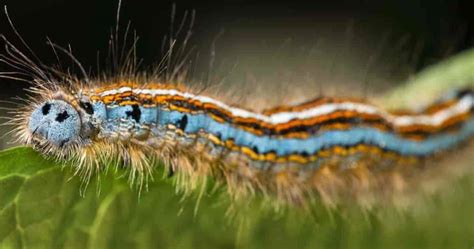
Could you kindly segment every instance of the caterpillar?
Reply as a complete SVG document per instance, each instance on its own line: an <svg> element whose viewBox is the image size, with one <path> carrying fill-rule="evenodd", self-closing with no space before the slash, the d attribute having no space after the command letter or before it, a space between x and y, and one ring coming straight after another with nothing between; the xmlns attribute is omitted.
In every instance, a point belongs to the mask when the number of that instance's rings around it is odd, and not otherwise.
<svg viewBox="0 0 474 249"><path fill-rule="evenodd" d="M37 65L12 44L5 39L7 54L2 60L22 73L30 72L32 87L28 90L33 94L11 119L17 139L24 144L30 145L40 152L72 165L77 173L87 181L91 176L110 167L122 167L130 170L130 182L138 182L140 186L151 177L155 168L161 165L171 172L176 172L178 186L184 189L193 189L201 180L211 177L228 186L229 191L237 196L257 192L268 193L286 202L297 203L321 192L320 183L329 179L328 172L343 172L367 168L381 172L412 165L453 148L469 140L474 134L474 120L473 116L474 92L469 89L451 92L422 110L412 111L388 111L371 104L366 100L338 97L319 97L297 105L282 105L259 112L229 104L210 93L194 89L179 81L164 81L155 75L148 75L144 73L124 73L109 77L78 78L63 73L55 78L43 68ZM5 72L2 77L12 77Z"/></svg>

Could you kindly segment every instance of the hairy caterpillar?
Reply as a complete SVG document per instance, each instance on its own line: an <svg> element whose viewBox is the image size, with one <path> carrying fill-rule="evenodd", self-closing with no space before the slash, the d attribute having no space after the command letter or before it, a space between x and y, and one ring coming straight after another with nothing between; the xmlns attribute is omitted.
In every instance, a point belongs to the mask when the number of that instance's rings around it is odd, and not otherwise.
<svg viewBox="0 0 474 249"><path fill-rule="evenodd" d="M299 202L319 190L319 181L324 181L328 170L337 172L365 168L383 171L414 164L428 157L455 147L469 139L474 134L474 122L472 115L474 93L469 90L453 92L423 110L415 112L397 112L385 111L362 100L322 97L294 106L281 106L261 112L230 105L209 93L187 87L178 80L164 80L157 76L137 73L128 70L115 76L92 79L60 74L55 76L32 61L6 40L7 54L3 60L21 73L28 72L33 78L31 91L34 95L23 109L18 110L11 122L21 143L32 145L41 152L72 163L79 174L88 180L93 174L112 166L122 166L130 170L130 180L142 183L151 175L154 168L161 161L169 170L178 172L178 182L181 187L192 189L198 180L212 175L226 184L233 193L251 193L256 190L273 194L288 202Z"/></svg>

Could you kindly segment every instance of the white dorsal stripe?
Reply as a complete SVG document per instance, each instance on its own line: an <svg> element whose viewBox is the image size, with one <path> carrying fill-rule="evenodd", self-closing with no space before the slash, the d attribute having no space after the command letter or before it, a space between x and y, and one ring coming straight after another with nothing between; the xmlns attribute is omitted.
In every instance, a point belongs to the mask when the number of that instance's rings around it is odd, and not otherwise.
<svg viewBox="0 0 474 249"><path fill-rule="evenodd" d="M353 111L366 114L376 114L381 116L396 126L425 125L438 126L448 119L455 116L468 112L473 107L473 99L471 95L464 96L459 102L452 106L437 112L432 115L406 115L396 116L371 105L351 102L333 103L325 104L301 111L295 112L281 112L269 115L252 112L244 109L233 107L209 97L197 95L172 89L133 89L130 87L120 87L122 88L104 91L100 94L102 97L131 91L135 94L148 94L154 96L167 95L180 96L190 100L196 100L203 103L207 103L215 105L230 112L233 116L237 116L243 118L253 118L271 124L279 124L286 123L295 119L306 119L319 116L326 115L338 110Z"/></svg>

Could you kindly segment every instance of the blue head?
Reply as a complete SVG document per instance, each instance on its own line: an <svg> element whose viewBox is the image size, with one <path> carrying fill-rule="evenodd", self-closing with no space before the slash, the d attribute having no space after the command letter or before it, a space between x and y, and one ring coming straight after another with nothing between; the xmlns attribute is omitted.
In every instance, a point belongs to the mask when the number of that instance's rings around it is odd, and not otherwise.
<svg viewBox="0 0 474 249"><path fill-rule="evenodd" d="M79 138L81 127L81 118L79 112L70 104L62 100L50 100L38 106L32 113L30 117L28 126L29 130L34 137L39 137L48 141L50 144L61 147L75 141Z"/></svg>

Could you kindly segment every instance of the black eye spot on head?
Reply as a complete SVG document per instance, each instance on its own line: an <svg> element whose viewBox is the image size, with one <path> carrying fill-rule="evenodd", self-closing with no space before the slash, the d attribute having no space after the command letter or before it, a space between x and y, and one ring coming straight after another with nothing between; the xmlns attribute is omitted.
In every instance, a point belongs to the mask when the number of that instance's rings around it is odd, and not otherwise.
<svg viewBox="0 0 474 249"><path fill-rule="evenodd" d="M49 103L45 103L42 108L42 113L43 115L47 115L49 112L51 108L51 104Z"/></svg>
<svg viewBox="0 0 474 249"><path fill-rule="evenodd" d="M94 111L92 104L89 102L82 102L82 100L79 104L81 108L85 110L87 114L93 115Z"/></svg>
<svg viewBox="0 0 474 249"><path fill-rule="evenodd" d="M179 129L183 130L184 131L187 125L188 121L187 115L184 115L179 121L177 125Z"/></svg>
<svg viewBox="0 0 474 249"><path fill-rule="evenodd" d="M141 115L141 111L138 105L132 105L131 108L132 106L132 111L126 111L126 113L127 117L131 117L132 118L138 123L140 119Z"/></svg>
<svg viewBox="0 0 474 249"><path fill-rule="evenodd" d="M71 116L66 112L68 111L63 111L63 112L58 114L55 120L60 123L64 121Z"/></svg>

